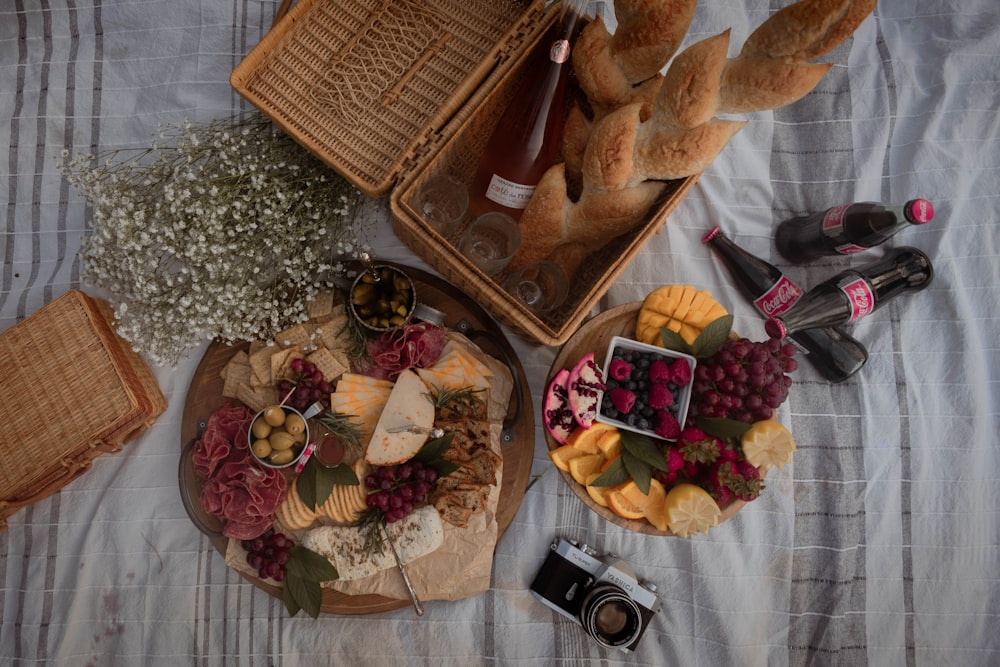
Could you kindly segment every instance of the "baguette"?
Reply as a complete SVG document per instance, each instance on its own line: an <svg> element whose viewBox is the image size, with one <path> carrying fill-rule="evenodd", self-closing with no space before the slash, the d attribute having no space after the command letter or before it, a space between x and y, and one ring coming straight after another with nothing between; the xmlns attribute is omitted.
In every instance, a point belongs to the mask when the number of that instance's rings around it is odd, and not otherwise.
<svg viewBox="0 0 1000 667"><path fill-rule="evenodd" d="M873 10L877 0L801 0L778 11L752 32L735 58L729 58L730 30L693 43L675 56L694 15L695 0L615 0L614 7L618 27L612 35L599 17L584 26L573 52L574 70L589 107L587 114L580 106L570 109L562 145L564 161L545 172L521 218L522 244L509 265L512 270L533 261L547 258L562 265L571 277L588 254L642 223L664 190L666 181L696 175L705 170L746 122L717 116L747 114L791 104L813 90L832 65L807 62L830 51L845 40Z"/></svg>

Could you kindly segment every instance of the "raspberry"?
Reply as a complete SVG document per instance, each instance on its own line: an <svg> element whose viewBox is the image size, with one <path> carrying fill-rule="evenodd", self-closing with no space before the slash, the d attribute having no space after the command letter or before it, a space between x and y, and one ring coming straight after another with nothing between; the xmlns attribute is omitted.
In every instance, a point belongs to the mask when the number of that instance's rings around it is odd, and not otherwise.
<svg viewBox="0 0 1000 667"><path fill-rule="evenodd" d="M666 411L658 412L654 429L655 433L660 437L666 439L676 439L681 432L680 424L674 415ZM679 454L675 448L671 449ZM669 451L668 453L668 466L669 464Z"/></svg>
<svg viewBox="0 0 1000 667"><path fill-rule="evenodd" d="M654 383L665 383L670 381L670 368L666 362L661 359L656 359L650 366L648 376L650 381Z"/></svg>
<svg viewBox="0 0 1000 667"><path fill-rule="evenodd" d="M625 360L616 358L611 361L609 367L609 373L611 378L617 381L623 381L628 380L632 372L632 366Z"/></svg>
<svg viewBox="0 0 1000 667"><path fill-rule="evenodd" d="M691 380L691 369L687 361L683 359L676 359L670 364L669 371L670 381L680 387L686 386Z"/></svg>
<svg viewBox="0 0 1000 667"><path fill-rule="evenodd" d="M648 396L648 406L656 410L662 410L673 404L673 395L665 384L655 383L649 387Z"/></svg>
<svg viewBox="0 0 1000 667"><path fill-rule="evenodd" d="M617 387L610 391L610 399L615 408L622 414L627 414L631 412L636 400L636 395L631 391L621 387Z"/></svg>

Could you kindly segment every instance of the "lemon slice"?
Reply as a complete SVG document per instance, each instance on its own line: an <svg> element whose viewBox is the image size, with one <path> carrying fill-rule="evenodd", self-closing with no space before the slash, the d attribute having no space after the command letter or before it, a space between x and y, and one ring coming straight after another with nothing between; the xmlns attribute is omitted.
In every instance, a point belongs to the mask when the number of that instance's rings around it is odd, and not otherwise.
<svg viewBox="0 0 1000 667"><path fill-rule="evenodd" d="M719 506L707 491L698 486L688 483L682 483L672 487L667 494L664 503L664 515L667 526L671 532L680 537L685 538L690 535L704 532L718 524L721 513Z"/></svg>
<svg viewBox="0 0 1000 667"><path fill-rule="evenodd" d="M752 465L765 471L773 467L781 468L792 461L792 456L797 447L792 434L780 423L772 419L755 422L742 436L741 443L746 460Z"/></svg>

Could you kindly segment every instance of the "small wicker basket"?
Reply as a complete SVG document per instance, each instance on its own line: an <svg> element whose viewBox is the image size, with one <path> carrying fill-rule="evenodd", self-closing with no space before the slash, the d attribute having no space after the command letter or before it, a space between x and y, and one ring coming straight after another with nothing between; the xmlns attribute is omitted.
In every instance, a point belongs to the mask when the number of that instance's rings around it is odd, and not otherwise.
<svg viewBox="0 0 1000 667"><path fill-rule="evenodd" d="M396 236L452 283L460 286L491 313L529 339L548 345L562 345L587 317L645 243L662 228L669 213L697 180L695 176L670 183L643 225L606 246L586 263L586 272L577 276L567 301L556 310L536 316L502 289L500 275L494 281L457 251L462 225L447 239L423 221L413 201L424 181L439 173L449 172L470 183L488 137L521 79L529 55L557 14L545 9L545 0L301 0L289 11L284 2L271 30L237 67L230 78L235 89L296 140L371 197L391 193L390 204Z"/></svg>
<svg viewBox="0 0 1000 667"><path fill-rule="evenodd" d="M151 425L168 405L146 363L112 329L113 313L107 303L94 299L73 289L0 335L0 367L5 371L0 386L0 412L7 431L2 446L5 463L0 469L0 529L6 528L6 519L20 508L51 495L87 470L98 455L116 451Z"/></svg>

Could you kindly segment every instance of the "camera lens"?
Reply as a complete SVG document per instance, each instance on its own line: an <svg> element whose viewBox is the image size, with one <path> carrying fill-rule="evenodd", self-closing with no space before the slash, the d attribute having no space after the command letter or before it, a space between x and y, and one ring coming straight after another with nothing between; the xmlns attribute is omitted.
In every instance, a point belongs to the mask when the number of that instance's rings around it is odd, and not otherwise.
<svg viewBox="0 0 1000 667"><path fill-rule="evenodd" d="M638 639L642 631L642 617L638 605L624 592L616 586L608 584L593 587L584 600L581 608L580 620L587 633L604 646L615 648L629 645Z"/></svg>

